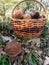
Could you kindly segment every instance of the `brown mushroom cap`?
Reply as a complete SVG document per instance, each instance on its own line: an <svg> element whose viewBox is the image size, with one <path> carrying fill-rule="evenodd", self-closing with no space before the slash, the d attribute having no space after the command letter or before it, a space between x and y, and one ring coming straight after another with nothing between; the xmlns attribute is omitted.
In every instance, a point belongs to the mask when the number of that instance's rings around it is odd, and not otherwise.
<svg viewBox="0 0 49 65"><path fill-rule="evenodd" d="M15 18L21 19L23 16L23 12L20 10L16 10L14 14L13 15L14 19Z"/></svg>
<svg viewBox="0 0 49 65"><path fill-rule="evenodd" d="M27 14L24 14L23 18L26 19L31 19L31 15Z"/></svg>
<svg viewBox="0 0 49 65"><path fill-rule="evenodd" d="M7 43L7 45L6 45L4 50L8 55L10 57L14 57L18 55L20 52L21 54L22 47L21 49L21 44L15 43Z"/></svg>

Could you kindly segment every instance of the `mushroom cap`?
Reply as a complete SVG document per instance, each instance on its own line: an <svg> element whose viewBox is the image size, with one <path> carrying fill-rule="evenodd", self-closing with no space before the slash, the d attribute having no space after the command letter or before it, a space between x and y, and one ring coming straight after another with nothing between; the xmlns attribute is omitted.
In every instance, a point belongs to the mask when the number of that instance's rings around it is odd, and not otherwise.
<svg viewBox="0 0 49 65"><path fill-rule="evenodd" d="M7 54L9 57L15 57L19 54L20 54L22 49L21 44L17 43L7 43L7 45L6 45L4 50Z"/></svg>
<svg viewBox="0 0 49 65"><path fill-rule="evenodd" d="M31 19L31 15L29 14L24 14L23 18L26 19Z"/></svg>
<svg viewBox="0 0 49 65"><path fill-rule="evenodd" d="M23 16L23 12L20 10L16 10L14 14L13 15L14 19L15 18L21 19Z"/></svg>

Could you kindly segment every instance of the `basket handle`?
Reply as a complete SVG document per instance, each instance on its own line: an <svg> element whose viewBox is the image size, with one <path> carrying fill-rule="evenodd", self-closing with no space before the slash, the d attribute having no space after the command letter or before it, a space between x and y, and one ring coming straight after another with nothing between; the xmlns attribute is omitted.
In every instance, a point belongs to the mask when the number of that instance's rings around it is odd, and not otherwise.
<svg viewBox="0 0 49 65"><path fill-rule="evenodd" d="M20 2L13 8L12 13L12 17L10 17L11 20L16 21L20 21L22 20L17 20L13 18L13 13L18 6L23 2L33 1L39 3L43 8L46 18L47 18L46 10L43 4L40 2L36 0L25 0Z"/></svg>
<svg viewBox="0 0 49 65"><path fill-rule="evenodd" d="M27 1L25 2L29 1L33 1L39 3L43 8L46 15L46 10L43 4L40 2L36 0L25 0L20 2L13 8L12 13L13 16L13 13L16 7L18 7L21 3Z"/></svg>

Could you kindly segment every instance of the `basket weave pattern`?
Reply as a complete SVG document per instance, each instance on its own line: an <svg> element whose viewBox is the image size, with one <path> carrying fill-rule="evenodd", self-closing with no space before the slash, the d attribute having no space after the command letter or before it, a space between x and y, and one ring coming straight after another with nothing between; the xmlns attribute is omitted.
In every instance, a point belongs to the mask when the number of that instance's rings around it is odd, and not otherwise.
<svg viewBox="0 0 49 65"><path fill-rule="evenodd" d="M13 21L15 22L12 21L11 23L13 26L13 30L14 28L15 32L18 36L25 37L38 37L41 33L45 24L45 20L41 19L37 19L39 20L23 20L20 22Z"/></svg>
<svg viewBox="0 0 49 65"><path fill-rule="evenodd" d="M41 18L37 19L32 19L26 20L28 19L23 19L20 21L18 21L16 20L17 21L13 20L11 22L11 23L16 34L17 35L21 37L39 37L40 36L42 32L46 22L46 18ZM13 9L12 13L13 15L13 11L14 11ZM16 8L15 6L14 10ZM40 4L40 3L39 2L39 4ZM18 5L17 4L17 6L18 6Z"/></svg>

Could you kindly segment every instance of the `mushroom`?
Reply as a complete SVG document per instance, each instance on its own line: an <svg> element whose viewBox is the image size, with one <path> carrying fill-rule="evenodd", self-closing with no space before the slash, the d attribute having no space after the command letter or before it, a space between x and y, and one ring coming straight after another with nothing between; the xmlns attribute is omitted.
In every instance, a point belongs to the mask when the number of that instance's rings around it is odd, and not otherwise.
<svg viewBox="0 0 49 65"><path fill-rule="evenodd" d="M24 14L23 18L26 19L31 19L31 15L27 14Z"/></svg>
<svg viewBox="0 0 49 65"><path fill-rule="evenodd" d="M18 18L19 19L23 18L23 12L20 10L16 10L13 15L14 18Z"/></svg>
<svg viewBox="0 0 49 65"><path fill-rule="evenodd" d="M22 49L21 44L13 42L9 43L6 44L8 45L6 45L4 50L7 54L9 57L15 57L19 54L21 53Z"/></svg>
<svg viewBox="0 0 49 65"><path fill-rule="evenodd" d="M32 18L34 19L38 19L40 16L39 12L35 12L33 16L32 14Z"/></svg>

